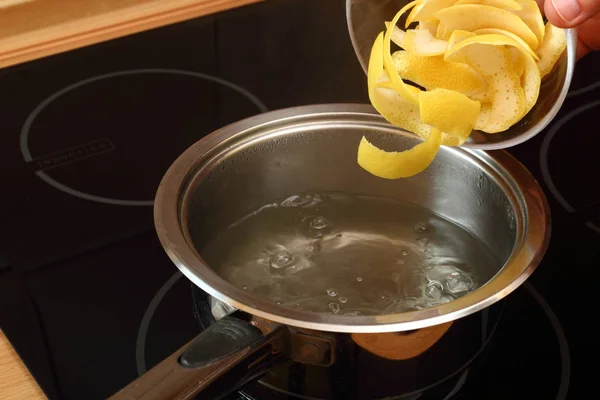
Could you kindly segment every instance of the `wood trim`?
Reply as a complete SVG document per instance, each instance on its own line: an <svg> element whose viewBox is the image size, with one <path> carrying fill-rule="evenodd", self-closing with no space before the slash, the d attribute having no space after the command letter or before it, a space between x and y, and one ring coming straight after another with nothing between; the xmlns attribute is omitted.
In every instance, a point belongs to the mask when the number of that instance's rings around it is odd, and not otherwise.
<svg viewBox="0 0 600 400"><path fill-rule="evenodd" d="M31 400L46 399L46 397L7 339L0 329L0 399L5 400L19 400L26 399Z"/></svg>
<svg viewBox="0 0 600 400"><path fill-rule="evenodd" d="M0 0L0 68L109 40L154 28L258 2L264 0L84 0Z"/></svg>

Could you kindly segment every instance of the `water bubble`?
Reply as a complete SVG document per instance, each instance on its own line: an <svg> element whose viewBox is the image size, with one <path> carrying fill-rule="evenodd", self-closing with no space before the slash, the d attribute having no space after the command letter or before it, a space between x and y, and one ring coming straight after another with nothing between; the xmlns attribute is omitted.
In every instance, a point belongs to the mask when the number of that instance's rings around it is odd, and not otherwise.
<svg viewBox="0 0 600 400"><path fill-rule="evenodd" d="M243 285L242 288L243 290L247 290L247 286L245 285Z"/></svg>
<svg viewBox="0 0 600 400"><path fill-rule="evenodd" d="M446 280L446 286L449 292L455 294L468 291L472 288L474 284L473 280L468 276L457 271L449 274Z"/></svg>
<svg viewBox="0 0 600 400"><path fill-rule="evenodd" d="M339 313L340 309L340 305L338 303L332 302L330 304L329 302L329 307L332 312L336 314Z"/></svg>
<svg viewBox="0 0 600 400"><path fill-rule="evenodd" d="M341 234L337 234L336 237L337 238L339 239L342 238L342 234L340 233Z"/></svg>
<svg viewBox="0 0 600 400"><path fill-rule="evenodd" d="M399 282L400 278L400 274L396 273L393 273L392 276L392 281L395 282Z"/></svg>
<svg viewBox="0 0 600 400"><path fill-rule="evenodd" d="M438 299L442 296L443 292L443 286L440 282L436 281L432 281L428 283L426 287L425 292L427 296L433 299Z"/></svg>
<svg viewBox="0 0 600 400"><path fill-rule="evenodd" d="M359 282L362 282L363 280L363 278L362 277L358 277L355 279Z"/></svg>
<svg viewBox="0 0 600 400"><path fill-rule="evenodd" d="M319 230L323 229L329 226L330 225L329 221L325 218L321 216L314 218L309 224L311 228Z"/></svg>
<svg viewBox="0 0 600 400"><path fill-rule="evenodd" d="M339 297L339 302L341 303L345 303L347 302L347 298L342 296L343 297Z"/></svg>
<svg viewBox="0 0 600 400"><path fill-rule="evenodd" d="M404 260L398 260L396 263L396 264L403 265L405 263Z"/></svg>
<svg viewBox="0 0 600 400"><path fill-rule="evenodd" d="M332 289L327 289L326 291L328 295L328 296L333 297L334 297L338 295L338 292L336 290Z"/></svg>
<svg viewBox="0 0 600 400"><path fill-rule="evenodd" d="M385 301L386 297L385 295L381 295L380 297L383 301L384 299Z"/></svg>
<svg viewBox="0 0 600 400"><path fill-rule="evenodd" d="M280 203L280 206L285 207L309 207L320 203L322 200L321 196L317 194L314 195L309 194L305 195L294 195L289 197Z"/></svg>
<svg viewBox="0 0 600 400"><path fill-rule="evenodd" d="M302 216L302 222L301 233L305 236L309 238L320 240L324 239L326 236L336 234L335 230L332 224L325 217L319 216Z"/></svg>
<svg viewBox="0 0 600 400"><path fill-rule="evenodd" d="M427 225L424 223L417 223L414 228L415 232L421 234L419 233L424 233L427 229Z"/></svg>
<svg viewBox="0 0 600 400"><path fill-rule="evenodd" d="M288 267L292 266L294 262L294 258L286 249L282 249L277 251L270 255L269 262L271 267L277 269Z"/></svg>
<svg viewBox="0 0 600 400"><path fill-rule="evenodd" d="M350 311L346 312L342 315L349 316L357 316L361 315L361 312L359 311Z"/></svg>
<svg viewBox="0 0 600 400"><path fill-rule="evenodd" d="M427 246L429 243L429 239L425 237L419 237L416 239L419 245L423 246Z"/></svg>
<svg viewBox="0 0 600 400"><path fill-rule="evenodd" d="M407 250L403 250L400 252L402 256L406 256L408 255L408 251Z"/></svg>

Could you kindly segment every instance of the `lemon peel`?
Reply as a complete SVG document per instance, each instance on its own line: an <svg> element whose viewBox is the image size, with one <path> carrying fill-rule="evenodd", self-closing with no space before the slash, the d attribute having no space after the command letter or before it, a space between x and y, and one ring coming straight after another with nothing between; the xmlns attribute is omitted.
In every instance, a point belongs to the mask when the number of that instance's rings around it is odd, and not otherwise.
<svg viewBox="0 0 600 400"><path fill-rule="evenodd" d="M402 48L404 48L404 41L406 33L402 30L396 26L393 26L393 30L390 37L391 42ZM390 26L390 22L386 21L385 23L386 29Z"/></svg>
<svg viewBox="0 0 600 400"><path fill-rule="evenodd" d="M529 45L518 36L511 32L502 29L490 28L486 28L482 29L479 29L472 32L477 35L493 34L497 34L501 35L506 36L516 42L521 46L523 50L527 51L536 61L539 60L539 56L533 51Z"/></svg>
<svg viewBox="0 0 600 400"><path fill-rule="evenodd" d="M544 24L542 14L536 1L534 0L515 0L523 7L519 10L511 10L511 12L521 19L530 29L538 39L538 43L542 43L544 38L545 31L544 28Z"/></svg>
<svg viewBox="0 0 600 400"><path fill-rule="evenodd" d="M417 94L409 89L410 85L406 84L399 75L396 69L395 69L393 61L391 57L391 49L390 42L392 33L402 15L417 3L413 1L402 8L394 17L391 21L385 33L383 40L383 61L384 67L395 90L399 95L410 103L416 105L418 104L418 94Z"/></svg>
<svg viewBox="0 0 600 400"><path fill-rule="evenodd" d="M431 126L424 124L421 120L419 106L410 103L397 94L392 85L385 72L383 62L383 33L380 33L374 43L372 47L368 69L368 79L369 99L374 108L390 123L407 131L412 132L423 139L427 139L431 132ZM458 146L464 143L464 140L446 133L442 133L442 145L451 146ZM409 85L409 89L418 97L420 90Z"/></svg>
<svg viewBox="0 0 600 400"><path fill-rule="evenodd" d="M539 42L538 38L532 31L528 25L516 15L506 10L490 6L477 4L466 4L447 8L437 11L434 16L440 20L437 37L441 39L448 39L454 30L460 29L461 30L472 31L485 28L493 28L502 29L513 33L518 36L530 46L533 50L537 49Z"/></svg>
<svg viewBox="0 0 600 400"><path fill-rule="evenodd" d="M442 88L459 92L476 100L485 100L487 95L488 87L486 80L472 68L467 64L445 61L443 56L428 57L411 54L405 51L397 51L392 56L395 66L402 77L428 90L438 88Z"/></svg>
<svg viewBox="0 0 600 400"><path fill-rule="evenodd" d="M514 0L459 0L454 3L455 5L472 4L478 4L491 6L508 10L522 10L522 5L518 2Z"/></svg>
<svg viewBox="0 0 600 400"><path fill-rule="evenodd" d="M412 176L424 170L434 159L441 145L461 146L474 129L490 134L505 131L524 117L538 100L542 77L549 74L566 49L566 31L544 23L536 0L415 0L403 7L385 27L373 44L368 67L368 87L370 103L389 123L419 136L423 141L410 149L398 152L390 152L377 148L364 136L359 145L357 159L360 166L374 175L387 179L395 179ZM404 31L396 25L409 10ZM391 42L403 49L392 54ZM417 21L415 28L407 28Z"/></svg>
<svg viewBox="0 0 600 400"><path fill-rule="evenodd" d="M475 33L467 31L458 30L453 31L448 40L448 49L451 49L459 43L471 37L475 36ZM455 56L453 61L465 64L467 60L460 56Z"/></svg>
<svg viewBox="0 0 600 400"><path fill-rule="evenodd" d="M497 133L508 129L529 112L537 100L541 83L539 71L531 54L519 43L510 37L499 34L476 35L476 36L463 40L447 52L445 56L446 60L463 59L476 70L488 79L492 109L488 122L481 130L487 133ZM513 57L506 46L511 46L521 52L524 62L522 75L518 74L511 62Z"/></svg>
<svg viewBox="0 0 600 400"><path fill-rule="evenodd" d="M467 31L461 30L457 30L453 31L448 40L448 48L452 48L453 47L464 40L472 37L476 35L475 33Z"/></svg>
<svg viewBox="0 0 600 400"><path fill-rule="evenodd" d="M419 29L411 29L406 31L403 44L404 44L403 48L407 51L415 55L428 56L440 55L444 54L448 46L448 41L437 39L431 34L429 30Z"/></svg>
<svg viewBox="0 0 600 400"><path fill-rule="evenodd" d="M358 164L368 172L378 177L386 179L395 179L411 177L425 170L435 158L440 147L442 134L439 130L434 128L429 136L422 142L407 150L398 152L394 151L388 152L377 147L372 144L363 136L359 145L357 159Z"/></svg>
<svg viewBox="0 0 600 400"><path fill-rule="evenodd" d="M407 18L405 27L408 28L409 25L414 22L419 21L430 18L438 11L445 8L452 6L457 0L418 0L416 5L411 11Z"/></svg>
<svg viewBox="0 0 600 400"><path fill-rule="evenodd" d="M464 40L446 54L447 59L452 60L453 54L460 52L460 58L464 57L469 65L479 72L488 80L492 109L487 124L479 129L487 133L497 133L505 130L517 122L522 117L525 106L525 100L519 77L510 64L510 54L504 46L487 43L481 38L493 35L483 35ZM497 42L490 40L493 44Z"/></svg>
<svg viewBox="0 0 600 400"><path fill-rule="evenodd" d="M390 123L401 128L414 133L420 136L428 135L431 128L421 123L418 106L407 101L396 92L391 82L387 78L384 67L383 60L383 33L380 33L374 43L372 47L368 69L368 79L369 99L374 108ZM419 89L409 86L407 90L412 91L414 96L418 98Z"/></svg>
<svg viewBox="0 0 600 400"><path fill-rule="evenodd" d="M557 28L548 22L545 28L545 34L543 42L537 50L537 54L540 60L536 63L542 77L548 74L552 69L564 51L567 45L566 34L563 29Z"/></svg>
<svg viewBox="0 0 600 400"><path fill-rule="evenodd" d="M512 47L508 49L510 54L511 59L511 63L516 74L520 77L522 76L525 68L525 61L523 56L521 52L516 48Z"/></svg>
<svg viewBox="0 0 600 400"><path fill-rule="evenodd" d="M437 19L433 18L430 18L419 21L417 28L417 29L421 30L425 30L429 31L431 35L435 37L436 34L438 29L439 22Z"/></svg>
<svg viewBox="0 0 600 400"><path fill-rule="evenodd" d="M438 88L432 90L419 93L419 104L421 120L425 123L446 133L457 137L462 141L466 140L472 131L477 120L480 109L480 102L469 99L468 97L458 92L446 89Z"/></svg>
<svg viewBox="0 0 600 400"><path fill-rule="evenodd" d="M482 103L480 107L480 111L476 122L474 128L478 130L481 130L485 128L489 121L492 109L492 105L488 102L489 103Z"/></svg>

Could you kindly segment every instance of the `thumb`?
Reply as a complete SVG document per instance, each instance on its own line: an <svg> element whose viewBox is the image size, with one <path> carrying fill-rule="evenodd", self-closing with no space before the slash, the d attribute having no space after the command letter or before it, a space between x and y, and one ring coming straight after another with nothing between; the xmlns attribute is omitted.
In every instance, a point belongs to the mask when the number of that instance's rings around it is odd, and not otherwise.
<svg viewBox="0 0 600 400"><path fill-rule="evenodd" d="M579 25L600 12L600 0L546 0L544 4L544 12L549 21L554 25L560 28L570 28Z"/></svg>

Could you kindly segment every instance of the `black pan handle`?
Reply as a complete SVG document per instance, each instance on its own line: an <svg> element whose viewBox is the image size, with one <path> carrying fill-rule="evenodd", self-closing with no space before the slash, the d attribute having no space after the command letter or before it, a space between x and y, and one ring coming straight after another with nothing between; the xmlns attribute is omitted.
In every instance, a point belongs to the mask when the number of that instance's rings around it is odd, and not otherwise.
<svg viewBox="0 0 600 400"><path fill-rule="evenodd" d="M211 399L220 398L223 394L218 395L209 389L209 385L230 371L233 376L233 384L220 385L219 391L225 390L230 393L241 384L256 378L267 370L264 367L270 358L275 358L281 340L289 333L288 329L282 326L276 329L266 336L260 330L241 319L230 316L226 316L215 323L183 347L112 396L109 400L181 400L193 398L200 393L199 399ZM204 395L204 389L214 393Z"/></svg>

